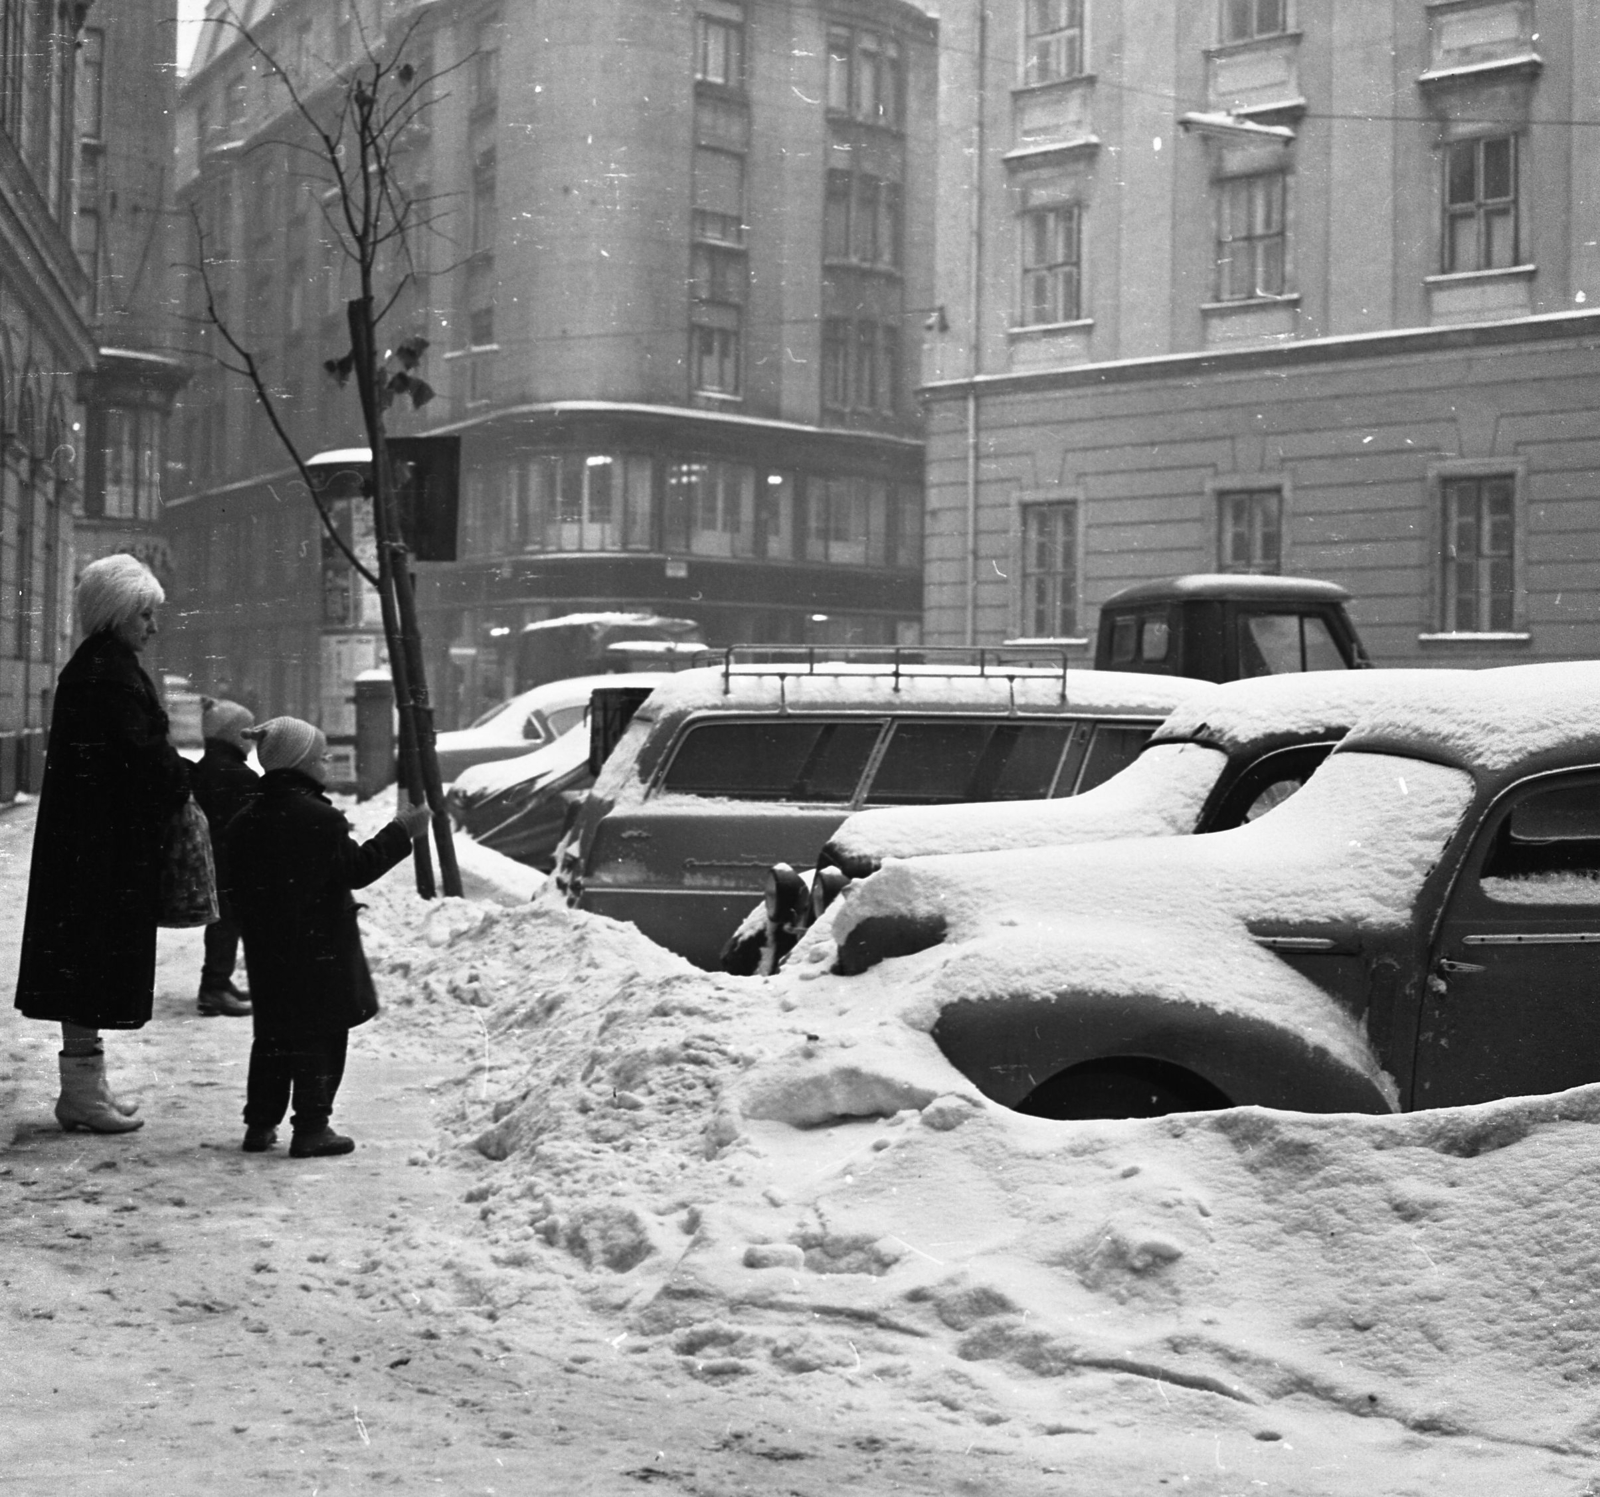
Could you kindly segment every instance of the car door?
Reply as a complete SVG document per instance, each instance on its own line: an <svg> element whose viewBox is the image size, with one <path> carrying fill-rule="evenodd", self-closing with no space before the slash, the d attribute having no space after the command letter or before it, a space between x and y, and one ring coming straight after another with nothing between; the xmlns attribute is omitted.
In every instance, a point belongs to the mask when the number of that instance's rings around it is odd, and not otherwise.
<svg viewBox="0 0 1600 1497"><path fill-rule="evenodd" d="M1419 1028L1413 1106L1459 1105L1512 1095L1549 1092L1600 1080L1600 770L1539 776L1507 792L1488 813L1451 892L1434 944Z"/></svg>

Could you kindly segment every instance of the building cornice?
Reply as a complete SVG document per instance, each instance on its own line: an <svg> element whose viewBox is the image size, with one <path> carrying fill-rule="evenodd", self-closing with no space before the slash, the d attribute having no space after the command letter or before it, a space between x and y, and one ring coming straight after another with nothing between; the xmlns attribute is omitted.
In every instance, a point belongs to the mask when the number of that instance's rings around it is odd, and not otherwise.
<svg viewBox="0 0 1600 1497"><path fill-rule="evenodd" d="M1235 349L1217 349L937 381L919 387L919 396L930 402L962 397L969 393L1018 393L1240 373L1355 360L1585 338L1600 339L1600 311L1585 310L1477 323L1468 323L1299 340Z"/></svg>

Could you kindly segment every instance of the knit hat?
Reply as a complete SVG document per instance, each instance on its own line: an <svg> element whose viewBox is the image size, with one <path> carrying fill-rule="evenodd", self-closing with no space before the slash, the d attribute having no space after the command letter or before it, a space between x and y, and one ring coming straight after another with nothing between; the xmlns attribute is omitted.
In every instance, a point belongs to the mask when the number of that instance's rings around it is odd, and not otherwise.
<svg viewBox="0 0 1600 1497"><path fill-rule="evenodd" d="M219 738L228 738L251 726L254 720L252 712L241 704L227 700L218 700L207 697L202 699L202 737L206 739Z"/></svg>
<svg viewBox="0 0 1600 1497"><path fill-rule="evenodd" d="M243 736L256 741L258 758L264 771L299 768L325 752L327 745L325 735L312 724L290 716L278 716L245 731Z"/></svg>

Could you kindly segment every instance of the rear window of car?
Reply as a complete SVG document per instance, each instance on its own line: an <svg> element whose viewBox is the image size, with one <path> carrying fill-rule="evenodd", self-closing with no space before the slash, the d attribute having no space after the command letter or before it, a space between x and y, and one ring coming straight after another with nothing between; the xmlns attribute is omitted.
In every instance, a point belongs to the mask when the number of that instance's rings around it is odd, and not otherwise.
<svg viewBox="0 0 1600 1497"><path fill-rule="evenodd" d="M588 709L586 704L577 704L552 710L545 714L545 720L551 737L560 737L583 721Z"/></svg>
<svg viewBox="0 0 1600 1497"><path fill-rule="evenodd" d="M696 724L684 735L659 785L662 792L737 799L850 803L854 796L883 728L881 720L820 721L813 719L777 719Z"/></svg>

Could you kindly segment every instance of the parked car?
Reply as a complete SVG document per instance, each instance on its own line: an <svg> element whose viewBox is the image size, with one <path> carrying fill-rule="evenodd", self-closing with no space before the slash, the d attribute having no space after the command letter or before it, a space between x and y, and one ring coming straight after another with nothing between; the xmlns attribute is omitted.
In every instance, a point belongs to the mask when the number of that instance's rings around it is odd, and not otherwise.
<svg viewBox="0 0 1600 1497"><path fill-rule="evenodd" d="M735 932L722 956L723 970L743 975L774 970L805 930L854 880L868 876L890 858L1084 844L1120 837L1172 836L1226 830L1256 819L1300 787L1364 711L1392 696L1408 676L1433 680L1437 672L1364 671L1276 676L1218 685L1181 703L1155 732L1138 758L1114 778L1069 800L874 808L852 813L824 844L809 877L781 865L770 872L765 900Z"/></svg>
<svg viewBox="0 0 1600 1497"><path fill-rule="evenodd" d="M662 646L699 653L704 649L699 623L695 621L637 612L572 613L525 625L518 637L514 668L516 684L524 692L543 684L589 675L601 670L625 668L614 664L620 652L639 656L646 669L657 660L646 663L652 645L659 652Z"/></svg>
<svg viewBox="0 0 1600 1497"><path fill-rule="evenodd" d="M1095 656L1096 668L1190 676L1219 682L1262 675L1360 668L1370 663L1346 608L1351 594L1336 584L1314 579L1243 574L1195 574L1131 586L1113 595L1101 606Z"/></svg>
<svg viewBox="0 0 1600 1497"><path fill-rule="evenodd" d="M473 766L522 757L549 744L583 721L593 688L616 681L615 674L582 676L549 682L523 692L487 710L467 728L438 734L436 742L442 781L448 785Z"/></svg>
<svg viewBox="0 0 1600 1497"><path fill-rule="evenodd" d="M904 859L855 884L793 954L854 979L882 965L886 996L939 1013L931 1034L950 1061L996 1102L1048 1117L1141 1115L1248 1103L1312 1111L1382 1111L1463 1104L1600 1082L1600 662L1470 672L1400 673L1295 796L1246 826L1212 835Z"/></svg>
<svg viewBox="0 0 1600 1497"><path fill-rule="evenodd" d="M566 730L528 754L478 764L462 771L449 790L446 800L454 823L479 842L511 858L549 873L556 849L576 803L594 782L595 766L591 761L590 705L595 696L612 697L622 694L642 701L658 683L671 678L671 672L636 672L582 679L590 685L590 692L579 712L562 711L558 720L570 723Z"/></svg>
<svg viewBox="0 0 1600 1497"><path fill-rule="evenodd" d="M802 651L780 658L684 672L658 687L634 718L579 811L557 855L556 878L571 904L634 923L650 938L704 967L713 967L728 936L761 891L768 870L775 861L809 863L845 816L862 806L1065 796L1099 785L1135 757L1152 730L1178 702L1206 688L1187 681L995 662L986 651L981 663L932 664L918 651L918 663L818 661Z"/></svg>

